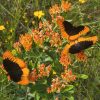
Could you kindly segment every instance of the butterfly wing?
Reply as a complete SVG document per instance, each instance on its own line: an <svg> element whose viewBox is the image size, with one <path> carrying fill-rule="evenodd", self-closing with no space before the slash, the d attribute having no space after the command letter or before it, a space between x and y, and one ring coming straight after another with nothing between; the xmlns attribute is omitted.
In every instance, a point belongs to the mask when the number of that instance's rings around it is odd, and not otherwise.
<svg viewBox="0 0 100 100"><path fill-rule="evenodd" d="M85 27L83 26L77 26L79 27L74 27L72 31L71 32L71 36L74 35L76 35L85 29Z"/></svg>
<svg viewBox="0 0 100 100"><path fill-rule="evenodd" d="M10 77L10 79L14 81L15 82L19 82L21 79L21 77L23 73L21 69L17 63L13 62L8 59L4 59L3 62L4 69L5 69Z"/></svg>
<svg viewBox="0 0 100 100"><path fill-rule="evenodd" d="M88 33L89 32L89 28L86 26L82 26L74 27L71 23L67 21L63 21L63 26L66 33L67 35L64 35L65 34L64 32L63 35L64 36L65 36L65 38L71 41L76 39L80 37L82 35L84 35Z"/></svg>
<svg viewBox="0 0 100 100"><path fill-rule="evenodd" d="M78 53L92 46L93 45L93 41L83 41L79 42L73 45L69 48L69 53L73 54Z"/></svg>
<svg viewBox="0 0 100 100"><path fill-rule="evenodd" d="M70 22L66 21L64 21L63 24L64 28L66 32L70 37L71 33L71 32L73 29L74 28Z"/></svg>

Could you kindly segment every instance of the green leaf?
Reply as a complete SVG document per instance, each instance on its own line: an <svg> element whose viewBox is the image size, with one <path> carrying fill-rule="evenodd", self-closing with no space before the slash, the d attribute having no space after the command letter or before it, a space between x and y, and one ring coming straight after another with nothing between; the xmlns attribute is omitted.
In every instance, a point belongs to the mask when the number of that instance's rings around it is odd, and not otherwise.
<svg viewBox="0 0 100 100"><path fill-rule="evenodd" d="M68 100L74 100L74 97L73 96L69 96L68 98L67 96Z"/></svg>
<svg viewBox="0 0 100 100"><path fill-rule="evenodd" d="M31 59L29 62L30 69L31 68L35 67L34 66L34 65L32 61Z"/></svg>
<svg viewBox="0 0 100 100"><path fill-rule="evenodd" d="M36 93L36 98L35 96L36 100L40 100L40 97L38 93Z"/></svg>
<svg viewBox="0 0 100 100"><path fill-rule="evenodd" d="M63 93L71 90L75 87L73 85L70 85L66 86L66 88L61 92Z"/></svg>
<svg viewBox="0 0 100 100"><path fill-rule="evenodd" d="M82 74L78 75L78 78L85 79L89 78L88 77L88 75Z"/></svg>
<svg viewBox="0 0 100 100"><path fill-rule="evenodd" d="M45 57L45 62L50 61L51 61L53 60L49 57L47 57L46 59Z"/></svg>
<svg viewBox="0 0 100 100"><path fill-rule="evenodd" d="M11 52L12 54L16 56L17 54L17 52L14 48Z"/></svg>
<svg viewBox="0 0 100 100"><path fill-rule="evenodd" d="M31 87L32 89L30 90L34 91L38 91L36 92L41 93L39 92L44 93L46 91L46 87L48 87L44 84L41 84L37 83Z"/></svg>
<svg viewBox="0 0 100 100"><path fill-rule="evenodd" d="M4 62L3 61L2 57L0 57L0 63Z"/></svg>

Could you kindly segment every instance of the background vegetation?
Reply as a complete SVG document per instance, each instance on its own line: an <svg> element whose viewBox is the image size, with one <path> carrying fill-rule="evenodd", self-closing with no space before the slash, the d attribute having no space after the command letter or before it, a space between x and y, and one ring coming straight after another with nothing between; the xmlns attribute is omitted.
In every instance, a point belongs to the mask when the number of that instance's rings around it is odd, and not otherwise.
<svg viewBox="0 0 100 100"><path fill-rule="evenodd" d="M32 23L35 19L33 15L33 12L36 10L43 10L45 13L45 17L50 18L50 16L48 12L48 10L51 6L52 5L56 3L60 3L62 1L60 0L0 0L0 24L5 26L7 28L3 31L0 31L0 64L2 61L1 62L3 52L7 49L12 49L12 46L14 42L18 40L19 35L25 33L30 29L28 28L34 28L33 24ZM100 42L97 43L97 44L88 51L85 52L89 55L89 57L88 62L84 64L85 63L75 63L76 67L75 71L81 74L82 73L88 75L88 79L84 80L77 80L75 88L75 92L74 94L75 100L99 100L100 94ZM71 20L76 24L78 24L89 25L89 26L91 30L91 34L89 35L97 35L99 39L100 37L100 1L98 0L88 0L84 3L83 4L81 3L77 0L67 0L72 3L72 11L67 14L67 17L65 14L65 18L69 19L67 20ZM0 68L0 100L33 100L35 99L31 98L31 93L30 96L28 95L29 89L28 87L17 85L16 84L12 82L8 82L6 77L2 70ZM81 67L79 67L77 69L77 65ZM24 17L25 15L25 19ZM37 99L38 100L38 96Z"/></svg>

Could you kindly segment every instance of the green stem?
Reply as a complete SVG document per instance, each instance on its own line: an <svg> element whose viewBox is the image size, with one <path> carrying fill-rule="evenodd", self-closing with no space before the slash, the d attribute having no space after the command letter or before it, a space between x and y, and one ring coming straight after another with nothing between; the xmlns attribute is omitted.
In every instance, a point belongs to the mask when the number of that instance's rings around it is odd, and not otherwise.
<svg viewBox="0 0 100 100"><path fill-rule="evenodd" d="M34 1L36 2L36 8L38 11L39 7L39 1L38 0Z"/></svg>

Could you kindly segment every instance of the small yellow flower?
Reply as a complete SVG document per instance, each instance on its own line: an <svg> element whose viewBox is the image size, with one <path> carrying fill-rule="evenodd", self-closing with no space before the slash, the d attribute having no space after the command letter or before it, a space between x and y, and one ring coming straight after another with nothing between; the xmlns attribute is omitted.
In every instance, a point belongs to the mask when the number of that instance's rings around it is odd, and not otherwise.
<svg viewBox="0 0 100 100"><path fill-rule="evenodd" d="M53 75L56 75L57 74L53 69Z"/></svg>
<svg viewBox="0 0 100 100"><path fill-rule="evenodd" d="M13 29L11 29L8 31L12 33L13 31Z"/></svg>
<svg viewBox="0 0 100 100"><path fill-rule="evenodd" d="M88 0L79 0L80 3L84 3Z"/></svg>
<svg viewBox="0 0 100 100"><path fill-rule="evenodd" d="M7 26L9 23L9 21L6 21Z"/></svg>
<svg viewBox="0 0 100 100"><path fill-rule="evenodd" d="M38 17L40 19L43 15L44 17L44 15L43 11L35 11L34 14L34 16Z"/></svg>
<svg viewBox="0 0 100 100"><path fill-rule="evenodd" d="M0 30L4 30L5 29L4 25L0 25Z"/></svg>
<svg viewBox="0 0 100 100"><path fill-rule="evenodd" d="M26 23L29 21L26 19L25 22Z"/></svg>
<svg viewBox="0 0 100 100"><path fill-rule="evenodd" d="M18 54L16 53L18 52L14 49L10 52L14 55Z"/></svg>
<svg viewBox="0 0 100 100"><path fill-rule="evenodd" d="M32 21L32 25L36 24L35 23L35 21Z"/></svg>

